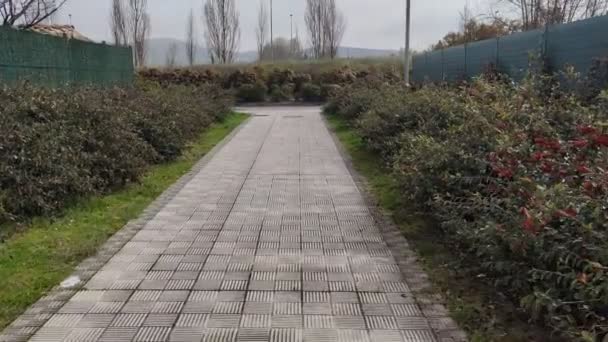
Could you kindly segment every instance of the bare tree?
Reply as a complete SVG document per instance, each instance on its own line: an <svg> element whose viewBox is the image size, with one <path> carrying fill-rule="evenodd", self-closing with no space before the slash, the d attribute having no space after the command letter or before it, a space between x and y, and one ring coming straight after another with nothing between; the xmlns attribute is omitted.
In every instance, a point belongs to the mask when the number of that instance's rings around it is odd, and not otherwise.
<svg viewBox="0 0 608 342"><path fill-rule="evenodd" d="M127 15L126 10L124 4L122 0L113 0L111 9L110 16L111 29L115 44L120 46L124 46L128 45L129 40L127 26Z"/></svg>
<svg viewBox="0 0 608 342"><path fill-rule="evenodd" d="M256 35L258 54L258 59L262 60L264 56L264 50L267 42L268 36L268 19L269 15L265 0L260 0L260 6L258 12L258 23L256 29Z"/></svg>
<svg viewBox="0 0 608 342"><path fill-rule="evenodd" d="M312 50L313 57L318 59L324 57L325 51L325 36L323 32L323 23L325 15L325 10L326 8L324 0L306 0L306 4L305 21Z"/></svg>
<svg viewBox="0 0 608 342"><path fill-rule="evenodd" d="M175 67L176 63L178 50L178 46L176 43L172 43L169 47L169 49L167 52L166 62L166 66L171 68Z"/></svg>
<svg viewBox="0 0 608 342"><path fill-rule="evenodd" d="M344 16L337 8L335 0L326 0L325 3L326 8L324 12L325 15L323 19L323 30L325 45L325 55L330 57L332 59L336 57L346 28L346 20Z"/></svg>
<svg viewBox="0 0 608 342"><path fill-rule="evenodd" d="M228 64L233 62L237 51L240 38L240 31L239 14L236 8L235 0L206 0L204 7L204 12L205 36L210 57L212 63Z"/></svg>
<svg viewBox="0 0 608 342"><path fill-rule="evenodd" d="M305 21L310 43L312 48L312 53L315 58L320 58L329 57L333 59L337 56L339 46L342 40L346 27L346 20L344 16L337 7L335 0L306 0L306 6Z"/></svg>
<svg viewBox="0 0 608 342"><path fill-rule="evenodd" d="M129 0L129 6L128 27L131 43L134 51L135 63L136 66L142 66L145 64L146 54L146 41L148 37L150 28L150 21L149 16L147 13L147 0Z"/></svg>
<svg viewBox="0 0 608 342"><path fill-rule="evenodd" d="M59 7L57 7L56 0L55 0L55 4L54 6L56 7L52 12L42 23L44 23L52 25L56 24L60 15L61 8Z"/></svg>
<svg viewBox="0 0 608 342"><path fill-rule="evenodd" d="M0 18L3 26L19 26L26 29L41 23L48 19L64 5L67 0L0 0Z"/></svg>
<svg viewBox="0 0 608 342"><path fill-rule="evenodd" d="M291 40L287 38L279 37L274 39L273 44L270 44L270 42L266 43L263 50L262 57L259 61L268 61L273 60L273 56L275 61L283 61L299 59L303 59L304 51L301 45L298 37L297 37L290 41ZM272 51L275 53L273 55Z"/></svg>
<svg viewBox="0 0 608 342"><path fill-rule="evenodd" d="M512 8L516 9L519 14L521 25L523 30L529 30L539 28L547 24L553 24L568 23L573 21L597 16L606 14L608 4L608 0L501 0L500 2Z"/></svg>
<svg viewBox="0 0 608 342"><path fill-rule="evenodd" d="M296 25L295 31L295 35L291 42L290 46L291 54L290 59L304 59L305 57L305 52L300 39L299 30L298 26Z"/></svg>
<svg viewBox="0 0 608 342"><path fill-rule="evenodd" d="M195 28L194 11L191 9L187 24L186 33L186 55L190 66L194 65L196 57L196 45Z"/></svg>
<svg viewBox="0 0 608 342"><path fill-rule="evenodd" d="M585 17L589 18L598 16L608 14L608 0L589 0L586 5L585 12Z"/></svg>

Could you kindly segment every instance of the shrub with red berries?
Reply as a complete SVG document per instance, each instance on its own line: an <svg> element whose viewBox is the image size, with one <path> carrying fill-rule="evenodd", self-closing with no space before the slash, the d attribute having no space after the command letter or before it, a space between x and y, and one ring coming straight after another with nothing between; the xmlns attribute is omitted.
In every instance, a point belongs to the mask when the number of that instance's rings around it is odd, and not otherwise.
<svg viewBox="0 0 608 342"><path fill-rule="evenodd" d="M361 89L346 89L327 106L338 114L343 108L361 108L361 112L343 116L353 122L370 147L386 157L402 187L404 196L438 220L449 245L462 254L461 267L490 281L498 289L518 303L533 318L546 323L562 334L578 339L586 335L596 335L608 330L608 151L608 92L588 104L582 104L572 95L554 88L549 93L536 76L519 85L481 80L457 88L429 86L396 95L393 89L366 89L365 104L359 106L356 95Z"/></svg>

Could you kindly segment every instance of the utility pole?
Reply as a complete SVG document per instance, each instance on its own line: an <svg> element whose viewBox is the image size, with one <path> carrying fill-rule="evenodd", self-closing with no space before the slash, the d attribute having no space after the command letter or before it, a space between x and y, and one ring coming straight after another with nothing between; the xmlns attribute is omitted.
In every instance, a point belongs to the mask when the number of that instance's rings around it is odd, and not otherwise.
<svg viewBox="0 0 608 342"><path fill-rule="evenodd" d="M273 63L274 61L274 52L273 25L273 0L270 0L270 21L271 39L270 43L271 49L271 57Z"/></svg>
<svg viewBox="0 0 608 342"><path fill-rule="evenodd" d="M405 48L404 55L405 53L404 74L404 79L406 86L410 86L410 31L411 25L410 21L411 19L411 0L406 0L406 22L405 26L406 34Z"/></svg>
<svg viewBox="0 0 608 342"><path fill-rule="evenodd" d="M290 38L290 58L292 57L294 48L293 33L293 14L290 14L290 25L291 29Z"/></svg>

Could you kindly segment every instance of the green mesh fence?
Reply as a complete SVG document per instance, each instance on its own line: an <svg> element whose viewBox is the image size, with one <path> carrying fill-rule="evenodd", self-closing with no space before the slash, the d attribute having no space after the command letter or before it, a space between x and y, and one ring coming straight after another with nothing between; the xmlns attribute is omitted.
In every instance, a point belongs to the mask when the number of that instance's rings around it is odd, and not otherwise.
<svg viewBox="0 0 608 342"><path fill-rule="evenodd" d="M131 49L69 39L27 31L22 31L0 26L0 84L12 84L24 81L30 81L38 84L52 86L60 86L70 84L89 84L105 86L116 85L127 85L133 82L134 72Z"/></svg>
<svg viewBox="0 0 608 342"><path fill-rule="evenodd" d="M413 80L418 83L427 81L434 82L462 80L477 76L490 69L506 74L517 80L525 76L530 66L539 66L539 61L543 60L551 71L562 71L566 65L572 66L583 75L588 71L594 58L603 57L608 57L608 15L567 24L549 26L544 29L518 33L504 37L496 38L417 55L413 59Z"/></svg>

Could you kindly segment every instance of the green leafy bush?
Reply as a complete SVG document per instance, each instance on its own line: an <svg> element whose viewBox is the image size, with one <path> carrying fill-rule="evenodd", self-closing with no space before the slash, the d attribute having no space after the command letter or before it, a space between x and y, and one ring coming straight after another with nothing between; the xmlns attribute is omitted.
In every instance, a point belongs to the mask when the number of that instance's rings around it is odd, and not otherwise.
<svg viewBox="0 0 608 342"><path fill-rule="evenodd" d="M265 101L268 90L265 84L260 82L253 84L247 84L240 86L237 90L237 100L244 102L263 102Z"/></svg>
<svg viewBox="0 0 608 342"><path fill-rule="evenodd" d="M296 79L296 75L294 71L288 68L284 69L276 68L268 74L267 79L267 84L268 88L272 90L273 87L281 87L287 84L293 84L295 79Z"/></svg>
<svg viewBox="0 0 608 342"><path fill-rule="evenodd" d="M578 82L579 83L577 89L579 96L586 101L591 101L597 98L603 90L608 89L608 56L603 58L598 58L593 61L588 73L584 79Z"/></svg>
<svg viewBox="0 0 608 342"><path fill-rule="evenodd" d="M302 86L301 95L300 95L303 101L308 102L315 102L320 101L322 97L321 94L321 87L315 84L309 83L307 83Z"/></svg>
<svg viewBox="0 0 608 342"><path fill-rule="evenodd" d="M150 82L166 87L172 85L204 86L211 85L233 91L238 100L245 102L259 102L267 100L277 102L298 100L315 102L324 101L342 88L358 82L380 85L385 84L397 84L400 80L400 76L395 70L399 64L393 65L393 61L382 61L368 64L364 63L332 63L280 65L271 64L248 67L217 66L201 68L175 69L144 69L139 71L139 80ZM317 86L319 90L317 96Z"/></svg>
<svg viewBox="0 0 608 342"><path fill-rule="evenodd" d="M0 222L40 215L54 214L79 197L105 192L137 180L149 165L174 159L179 155L188 142L220 116L215 111L227 112L231 106L229 98L212 89L177 87L138 89L112 89L72 88L52 90L25 85L12 88L0 88L0 156Z"/></svg>
<svg viewBox="0 0 608 342"><path fill-rule="evenodd" d="M275 102L292 101L294 97L294 85L289 83L281 85L274 84L271 88L270 93L270 97L271 101Z"/></svg>
<svg viewBox="0 0 608 342"><path fill-rule="evenodd" d="M324 101L330 98L335 94L339 93L342 87L338 84L323 84L321 87L321 97Z"/></svg>
<svg viewBox="0 0 608 342"><path fill-rule="evenodd" d="M463 255L459 267L481 280L485 280L521 306L532 318L545 323L563 335L577 339L606 333L608 305L608 196L608 113L602 95L589 104L581 104L576 96L556 90L543 77L531 77L521 85L480 80L459 88L427 87L413 92L386 85L374 90L360 83L336 94L325 109L352 121L371 149L381 153L392 167L404 196L438 221L449 246Z"/></svg>
<svg viewBox="0 0 608 342"><path fill-rule="evenodd" d="M301 93L305 85L310 85L312 82L312 76L308 74L304 74L300 73L301 74L297 74L293 77L294 91L296 93Z"/></svg>
<svg viewBox="0 0 608 342"><path fill-rule="evenodd" d="M326 106L326 111L333 113L353 121L357 119L370 108L379 107L374 105L376 101L381 101L385 98L382 93L391 89L403 89L399 86L384 85L376 83L367 83L362 81L350 86L337 89L332 93Z"/></svg>

